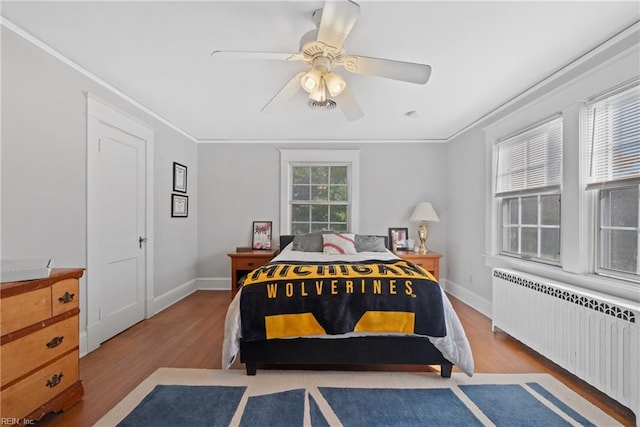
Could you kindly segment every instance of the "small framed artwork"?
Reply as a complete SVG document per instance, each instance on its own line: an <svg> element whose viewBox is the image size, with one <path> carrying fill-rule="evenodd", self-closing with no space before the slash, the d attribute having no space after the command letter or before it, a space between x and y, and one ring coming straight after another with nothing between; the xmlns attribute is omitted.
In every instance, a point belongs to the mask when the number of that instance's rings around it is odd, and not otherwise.
<svg viewBox="0 0 640 427"><path fill-rule="evenodd" d="M172 204L171 217L188 217L188 196L184 195L172 194Z"/></svg>
<svg viewBox="0 0 640 427"><path fill-rule="evenodd" d="M253 229L252 248L255 250L271 250L272 230L272 221L253 221Z"/></svg>
<svg viewBox="0 0 640 427"><path fill-rule="evenodd" d="M408 228L389 228L389 239L390 245L392 248L395 241L395 248L401 250L408 250Z"/></svg>
<svg viewBox="0 0 640 427"><path fill-rule="evenodd" d="M185 193L187 192L187 167L183 165L173 161L173 191Z"/></svg>

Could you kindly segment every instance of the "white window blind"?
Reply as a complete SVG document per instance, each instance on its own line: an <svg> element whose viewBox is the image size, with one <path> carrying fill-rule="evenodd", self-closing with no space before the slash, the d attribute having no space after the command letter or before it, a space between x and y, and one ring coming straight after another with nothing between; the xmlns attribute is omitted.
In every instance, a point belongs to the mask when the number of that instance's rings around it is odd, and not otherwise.
<svg viewBox="0 0 640 427"><path fill-rule="evenodd" d="M553 117L498 142L497 149L496 186L495 193L497 197L534 192L559 190L562 179L562 116Z"/></svg>
<svg viewBox="0 0 640 427"><path fill-rule="evenodd" d="M605 98L596 100L588 106L588 150L589 156L587 188L605 187L611 184L621 184L629 182L640 181L640 87L636 81L633 85L624 87L613 93L608 94Z"/></svg>

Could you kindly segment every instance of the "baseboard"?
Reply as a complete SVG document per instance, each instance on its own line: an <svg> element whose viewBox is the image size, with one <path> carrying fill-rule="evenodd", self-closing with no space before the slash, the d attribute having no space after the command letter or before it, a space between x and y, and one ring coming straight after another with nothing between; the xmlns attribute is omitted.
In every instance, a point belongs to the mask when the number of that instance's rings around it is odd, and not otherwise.
<svg viewBox="0 0 640 427"><path fill-rule="evenodd" d="M88 339L86 330L82 330L84 331L80 331L79 340L79 347L80 357L82 357L88 354L89 353L88 346Z"/></svg>
<svg viewBox="0 0 640 427"><path fill-rule="evenodd" d="M478 311L489 318L492 319L492 301L485 299L450 280L445 279L440 281L446 292Z"/></svg>
<svg viewBox="0 0 640 427"><path fill-rule="evenodd" d="M188 296L197 290L197 279L193 279L181 285L180 285L161 295L153 298L151 302L152 305L151 310L147 310L147 313L151 313L150 317L162 311Z"/></svg>
<svg viewBox="0 0 640 427"><path fill-rule="evenodd" d="M226 278L205 277L201 278L196 278L197 284L196 288L199 290L206 290L229 291L231 288L231 278Z"/></svg>

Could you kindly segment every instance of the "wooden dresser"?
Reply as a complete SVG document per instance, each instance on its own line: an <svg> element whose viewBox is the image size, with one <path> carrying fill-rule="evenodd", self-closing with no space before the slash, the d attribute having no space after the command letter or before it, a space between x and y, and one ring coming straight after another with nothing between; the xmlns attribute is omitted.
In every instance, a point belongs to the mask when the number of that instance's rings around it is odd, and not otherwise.
<svg viewBox="0 0 640 427"><path fill-rule="evenodd" d="M4 283L0 285L0 412L4 424L31 424L49 412L67 409L82 398L84 391L79 376L79 279L83 274L83 269L54 269L48 278L27 281Z"/></svg>
<svg viewBox="0 0 640 427"><path fill-rule="evenodd" d="M416 252L408 251L396 251L395 254L399 257L405 260L421 266L428 271L435 277L436 281L440 280L439 279L439 264L442 254L435 252L429 251L425 254L421 254Z"/></svg>
<svg viewBox="0 0 640 427"><path fill-rule="evenodd" d="M226 254L231 258L231 296L234 298L239 289L238 281L241 277L260 266L265 264L268 262L277 254L278 250L253 250L245 252L235 252Z"/></svg>

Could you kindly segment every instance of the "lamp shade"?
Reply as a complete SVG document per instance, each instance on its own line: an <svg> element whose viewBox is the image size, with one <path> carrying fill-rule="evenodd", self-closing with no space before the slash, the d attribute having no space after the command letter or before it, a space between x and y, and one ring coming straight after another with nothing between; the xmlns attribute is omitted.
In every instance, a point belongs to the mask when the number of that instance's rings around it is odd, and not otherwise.
<svg viewBox="0 0 640 427"><path fill-rule="evenodd" d="M434 222L439 222L439 218L430 202L420 202L415 208L409 220L412 222L427 222L425 221Z"/></svg>

